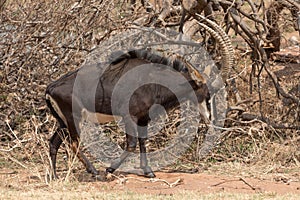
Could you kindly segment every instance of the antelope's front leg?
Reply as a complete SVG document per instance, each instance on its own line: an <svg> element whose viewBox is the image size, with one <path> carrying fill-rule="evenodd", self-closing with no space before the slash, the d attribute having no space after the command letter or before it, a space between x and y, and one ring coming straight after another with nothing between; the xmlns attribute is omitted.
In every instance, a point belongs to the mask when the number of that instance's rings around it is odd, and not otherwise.
<svg viewBox="0 0 300 200"><path fill-rule="evenodd" d="M126 148L119 158L115 160L112 162L110 167L106 169L106 172L111 173L113 173L124 161L130 154L131 153L135 151L137 143L137 139L136 134L137 133L136 128L136 124L133 124L131 121L127 122L125 120L126 138Z"/></svg>
<svg viewBox="0 0 300 200"><path fill-rule="evenodd" d="M140 157L140 166L142 170L143 168L144 174L145 176L150 178L154 178L155 176L155 175L151 168L148 164L147 155L146 147L145 143L147 139L147 130L148 126L146 125L144 126L138 126L138 132L139 136L138 141L139 139Z"/></svg>

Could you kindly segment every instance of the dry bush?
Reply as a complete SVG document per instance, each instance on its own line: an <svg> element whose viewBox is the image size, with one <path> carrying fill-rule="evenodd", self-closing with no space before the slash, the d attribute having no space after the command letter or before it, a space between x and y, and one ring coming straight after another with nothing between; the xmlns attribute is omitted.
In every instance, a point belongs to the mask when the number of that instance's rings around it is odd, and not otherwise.
<svg viewBox="0 0 300 200"><path fill-rule="evenodd" d="M44 100L44 96L46 85L68 71L78 68L84 60L86 55L90 52L105 38L113 31L117 32L123 26L125 22L122 16L126 14L122 7L123 2L101 1L59 1L52 2L40 0L42 1L4 1L3 6L1 3L0 48L0 135L1 142L0 144L1 152L7 160L16 157L15 161L20 160L23 161L17 164L26 166L22 162L30 159L35 155L43 154L43 159L47 160L47 147L44 149L43 145L48 146L47 141L48 133L52 133L55 126L55 121L48 115ZM18 154L20 149L25 154Z"/></svg>

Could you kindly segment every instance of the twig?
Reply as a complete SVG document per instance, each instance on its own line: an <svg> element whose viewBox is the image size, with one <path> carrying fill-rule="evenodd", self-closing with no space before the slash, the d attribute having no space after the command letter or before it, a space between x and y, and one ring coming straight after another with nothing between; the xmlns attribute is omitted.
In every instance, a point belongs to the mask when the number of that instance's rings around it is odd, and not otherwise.
<svg viewBox="0 0 300 200"><path fill-rule="evenodd" d="M220 182L216 184L211 185L211 187L215 187L225 183L236 181L239 181L235 179L233 180L227 180Z"/></svg>
<svg viewBox="0 0 300 200"><path fill-rule="evenodd" d="M124 184L130 179L142 182L154 183L159 182L165 183L167 186L171 188L181 184L184 181L182 180L184 179L180 178L175 181L171 183L163 179L155 178L146 179L146 178L144 179L132 177L126 177L123 175L117 176L113 174L110 174L108 175L114 177L118 179L120 184Z"/></svg>
<svg viewBox="0 0 300 200"><path fill-rule="evenodd" d="M19 165L26 169L28 168L16 159L11 156L7 156L7 158Z"/></svg>
<svg viewBox="0 0 300 200"><path fill-rule="evenodd" d="M240 177L239 180L243 182L247 185L253 190L254 190L258 189L254 187L243 179L243 178Z"/></svg>
<svg viewBox="0 0 300 200"><path fill-rule="evenodd" d="M170 188L173 187L174 187L180 184L181 182L182 184L183 179L180 178L175 181L176 182L171 183L163 179L156 178L144 179L140 179L132 177L128 177L128 179L139 180L137 181L146 182L152 182L150 183L160 182L164 183L170 187Z"/></svg>
<svg viewBox="0 0 300 200"><path fill-rule="evenodd" d="M9 128L9 129L12 133L20 145L21 142L15 133L12 129L8 122L8 120L5 120L6 123Z"/></svg>
<svg viewBox="0 0 300 200"><path fill-rule="evenodd" d="M237 181L241 181L251 188L252 190L256 190L257 188L254 187L250 184L244 179L240 177L239 179L227 180L221 182L210 186L215 187L225 183Z"/></svg>
<svg viewBox="0 0 300 200"><path fill-rule="evenodd" d="M300 131L300 126L286 126L277 122L272 121L269 119L265 117L266 118L263 118L260 116L254 114L248 113L243 113L241 116L243 120L250 121L254 120L258 120L265 123L270 126L276 129L294 129L298 130L299 129Z"/></svg>
<svg viewBox="0 0 300 200"><path fill-rule="evenodd" d="M31 140L31 137L30 139L26 139L25 141L25 139L20 141L17 142L19 143L17 143L13 146L8 149L5 149L1 148L0 151L5 152L10 152L16 148L21 147L20 143L21 144L27 142Z"/></svg>

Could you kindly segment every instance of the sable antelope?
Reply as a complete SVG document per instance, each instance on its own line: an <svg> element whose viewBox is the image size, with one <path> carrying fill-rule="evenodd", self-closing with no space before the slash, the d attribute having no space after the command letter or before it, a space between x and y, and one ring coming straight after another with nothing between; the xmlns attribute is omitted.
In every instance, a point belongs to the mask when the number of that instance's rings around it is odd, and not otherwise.
<svg viewBox="0 0 300 200"><path fill-rule="evenodd" d="M141 155L140 166L143 170L146 177L156 177L147 162L145 142L147 138L147 126L150 120L149 114L149 110L153 105L158 104L162 106L167 110L173 108L179 104L179 98L184 98L193 93L202 109L206 110L207 102L209 98L209 92L205 80L197 70L191 65L178 59L172 59L163 57L144 49L126 51L125 52L112 54L110 61L107 63L85 66L67 74L49 85L46 90L46 102L53 115L58 121L60 125L60 129L68 129L69 134L65 131L61 131L57 130L50 139L50 154L54 177L56 177L56 160L57 152L62 142L62 136L68 138L72 149L85 166L88 172L96 175L98 172L79 148L79 144L80 130L79 125L82 119L96 118L98 123L104 123L115 119L113 115L121 117L125 124L126 134L126 147L124 152L118 160L114 161L106 171L112 173L117 169L130 153L134 151L138 140ZM112 97L114 88L123 75L130 71L148 63L156 72L170 74L165 77L170 79L177 89L176 95L166 87L155 83L146 84L135 90L131 97L127 109L123 99L126 94L126 89L117 94L117 103L113 113L112 102ZM185 78L185 83L176 80L176 74ZM145 78L151 74L144 74ZM204 114L208 117L208 112ZM187 88L185 84L190 85ZM94 92L94 95L88 95Z"/></svg>
<svg viewBox="0 0 300 200"><path fill-rule="evenodd" d="M108 63L101 63L80 68L63 76L59 79L48 86L46 90L46 101L49 108L54 117L58 120L60 126L50 139L50 155L54 178L57 177L56 172L56 158L57 152L62 142L62 138L68 138L72 149L85 166L88 172L96 175L99 173L82 152L79 147L80 127L80 122L84 119L94 120L94 122L103 123L114 120L114 115L121 117L125 123L126 135L126 145L125 150L118 160L114 161L106 171L112 173L119 167L129 154L135 150L138 140L141 155L140 166L143 170L146 177L155 177L155 175L147 163L145 142L147 138L147 126L150 120L149 111L154 104L159 104L167 110L173 108L179 104L179 98L183 98L194 93L206 119L208 115L206 104L210 95L205 80L198 70L188 63L178 60L171 60L153 53L144 49L121 52L113 53ZM169 78L176 74L185 77L185 83L173 82L177 87L177 95L164 86L157 84L146 84L135 90L131 97L128 105L124 104L122 100L126 94L126 90L117 94L117 102L113 113L112 102L111 98L113 94L114 88L123 75L127 74L132 70L146 64L150 64L156 72L169 74ZM232 47L229 38L219 26L210 20L206 19L204 20L214 28L210 28L204 24L200 25L207 30L216 40L220 45L223 58L221 70L225 79L229 69L232 65ZM208 66L205 70L205 74L209 77L211 69ZM140 78L147 78L148 74L143 73ZM134 84L135 78L129 80ZM69 134L65 131L60 130L68 129ZM131 85L127 84L127 90ZM188 90L186 84L190 86Z"/></svg>

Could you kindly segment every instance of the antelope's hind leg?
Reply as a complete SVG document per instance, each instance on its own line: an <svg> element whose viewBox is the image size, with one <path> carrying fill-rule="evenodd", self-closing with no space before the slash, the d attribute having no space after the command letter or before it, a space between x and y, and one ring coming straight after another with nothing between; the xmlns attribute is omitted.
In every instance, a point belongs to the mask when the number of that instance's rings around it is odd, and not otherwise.
<svg viewBox="0 0 300 200"><path fill-rule="evenodd" d="M84 154L80 149L79 144L79 138L77 139L72 139L71 146L71 147L73 151L77 156L79 160L83 163L85 167L87 172L92 174L93 175L99 175L99 171L95 169L95 167L93 165Z"/></svg>
<svg viewBox="0 0 300 200"><path fill-rule="evenodd" d="M70 142L71 142L70 145L73 151L77 156L79 160L83 163L88 173L90 173L94 175L99 175L99 171L95 169L95 168L93 165L84 154L81 150L80 147L80 143L79 134L77 130L74 122L72 121L68 123L69 130L71 139Z"/></svg>
<svg viewBox="0 0 300 200"><path fill-rule="evenodd" d="M57 129L56 131L50 139L49 141L49 145L50 149L49 151L51 162L51 168L52 174L55 180L56 179L58 178L56 171L56 165L57 153L59 148L62 143L63 139L66 135L64 130L62 129Z"/></svg>

